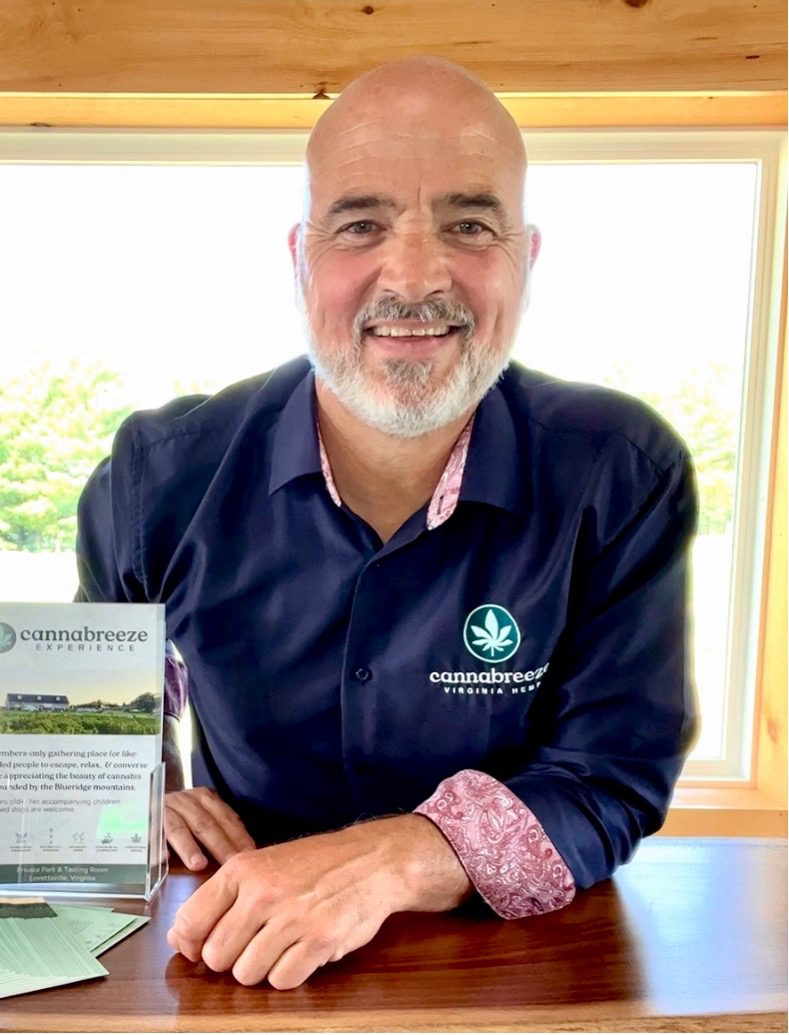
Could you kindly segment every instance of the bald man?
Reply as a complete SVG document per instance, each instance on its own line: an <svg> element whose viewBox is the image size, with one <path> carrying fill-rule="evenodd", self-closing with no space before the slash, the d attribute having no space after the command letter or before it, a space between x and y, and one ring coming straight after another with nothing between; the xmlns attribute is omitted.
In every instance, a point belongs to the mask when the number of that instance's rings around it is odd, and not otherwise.
<svg viewBox="0 0 789 1035"><path fill-rule="evenodd" d="M416 58L383 65L352 83L319 121L308 144L306 209L289 238L309 357L205 399L190 398L129 419L83 494L78 551L82 599L165 602L169 635L187 662L197 733L193 788L167 795L167 840L191 869L222 864L179 911L167 940L181 953L247 983L291 988L371 939L393 911L448 911L477 894L501 917L522 917L566 906L580 889L608 876L662 820L695 725L685 654L686 556L696 518L688 452L664 423L635 400L591 386L565 384L509 364L509 359L539 244L538 232L524 222L525 151L517 126L487 87L464 69L436 59Z"/></svg>

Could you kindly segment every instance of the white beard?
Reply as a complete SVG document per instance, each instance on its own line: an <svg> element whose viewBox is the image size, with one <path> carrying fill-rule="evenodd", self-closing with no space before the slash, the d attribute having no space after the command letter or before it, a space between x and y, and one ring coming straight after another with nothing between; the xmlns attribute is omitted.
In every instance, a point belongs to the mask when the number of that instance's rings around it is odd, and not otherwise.
<svg viewBox="0 0 789 1035"><path fill-rule="evenodd" d="M306 309L300 278L297 278L297 301L304 328L308 354L318 376L340 401L361 421L387 434L402 438L418 437L447 425L475 407L497 381L509 363L512 341L503 348L473 341L473 315L463 307L451 307L452 315L447 319L448 305L428 303L407 307L394 303L378 305L364 310L355 321L353 346L325 346L314 337ZM454 322L460 314L465 325L459 332L461 354L450 375L442 381L437 381L432 360L391 359L385 363L385 378L382 384L371 385L363 367L363 326L374 317L385 319L419 319L435 323Z"/></svg>

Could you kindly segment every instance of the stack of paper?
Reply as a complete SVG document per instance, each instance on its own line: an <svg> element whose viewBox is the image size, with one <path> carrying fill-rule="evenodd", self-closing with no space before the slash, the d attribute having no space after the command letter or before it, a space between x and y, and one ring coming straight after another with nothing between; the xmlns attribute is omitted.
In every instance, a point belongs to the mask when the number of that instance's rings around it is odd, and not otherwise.
<svg viewBox="0 0 789 1035"><path fill-rule="evenodd" d="M118 913L106 907L93 907L69 906L56 904L51 906L59 918L65 922L68 928L95 957L99 956L117 943L149 922L149 917L137 915Z"/></svg>
<svg viewBox="0 0 789 1035"><path fill-rule="evenodd" d="M95 958L149 921L147 917L117 913L108 908L49 904L42 899L0 899L0 998L97 977L105 976L109 973Z"/></svg>

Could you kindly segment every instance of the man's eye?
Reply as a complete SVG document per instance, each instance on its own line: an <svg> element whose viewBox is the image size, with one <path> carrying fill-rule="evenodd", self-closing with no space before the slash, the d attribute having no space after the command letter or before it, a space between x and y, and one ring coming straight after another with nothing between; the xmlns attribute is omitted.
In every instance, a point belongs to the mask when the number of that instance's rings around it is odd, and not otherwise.
<svg viewBox="0 0 789 1035"><path fill-rule="evenodd" d="M478 236L490 232L490 228L477 221L469 220L458 222L453 228L455 232L462 236Z"/></svg>
<svg viewBox="0 0 789 1035"><path fill-rule="evenodd" d="M371 234L378 226L373 222L368 220L358 220L341 228L341 232L356 235L363 236Z"/></svg>

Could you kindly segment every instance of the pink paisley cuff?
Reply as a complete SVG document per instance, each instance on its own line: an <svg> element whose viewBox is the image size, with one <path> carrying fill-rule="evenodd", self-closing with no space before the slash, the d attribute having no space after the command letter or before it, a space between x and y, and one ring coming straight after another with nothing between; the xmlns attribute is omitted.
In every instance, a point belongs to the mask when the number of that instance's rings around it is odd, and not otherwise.
<svg viewBox="0 0 789 1035"><path fill-rule="evenodd" d="M498 915L508 919L521 918L562 908L571 902L575 894L575 883L569 870L532 811L503 784L487 774L474 770L464 770L442 781L432 796L413 810L432 820L451 844L477 891Z"/></svg>

